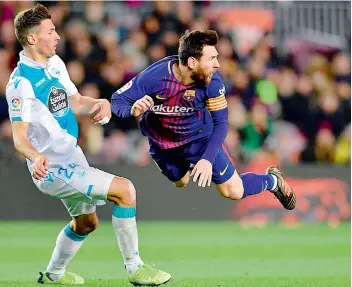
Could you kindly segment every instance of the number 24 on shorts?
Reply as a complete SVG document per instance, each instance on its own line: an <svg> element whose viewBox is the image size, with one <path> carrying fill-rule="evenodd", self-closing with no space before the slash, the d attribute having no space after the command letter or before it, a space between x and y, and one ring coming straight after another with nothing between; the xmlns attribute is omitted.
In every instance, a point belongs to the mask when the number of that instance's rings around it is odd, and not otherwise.
<svg viewBox="0 0 352 287"><path fill-rule="evenodd" d="M72 171L68 171L68 169L64 168L59 168L58 171L58 175L62 175L64 172L64 176L68 179L71 179L72 175L73 177L74 172L75 171L73 171L75 167L80 166L74 163L71 164L69 164L68 167L72 169Z"/></svg>

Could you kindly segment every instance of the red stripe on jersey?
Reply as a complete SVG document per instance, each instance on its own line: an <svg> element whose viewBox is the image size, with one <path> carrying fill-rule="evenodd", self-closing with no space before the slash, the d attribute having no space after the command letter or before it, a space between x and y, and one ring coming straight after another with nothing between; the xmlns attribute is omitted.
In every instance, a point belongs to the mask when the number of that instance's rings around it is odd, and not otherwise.
<svg viewBox="0 0 352 287"><path fill-rule="evenodd" d="M232 164L234 167L235 165L235 164L232 157L231 156L228 151L226 146L223 144L222 143L222 148L224 151L226 155Z"/></svg>

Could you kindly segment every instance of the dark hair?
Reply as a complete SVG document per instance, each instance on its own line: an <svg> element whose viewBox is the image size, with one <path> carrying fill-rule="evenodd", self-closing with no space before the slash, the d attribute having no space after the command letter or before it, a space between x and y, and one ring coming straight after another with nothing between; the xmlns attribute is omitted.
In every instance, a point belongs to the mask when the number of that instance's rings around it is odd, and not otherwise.
<svg viewBox="0 0 352 287"><path fill-rule="evenodd" d="M184 35L180 38L179 43L178 55L180 63L183 65L187 65L188 58L193 57L199 60L201 58L204 46L208 45L209 46L215 46L219 39L216 31L212 30L201 31L197 30L191 31L187 30Z"/></svg>
<svg viewBox="0 0 352 287"><path fill-rule="evenodd" d="M47 19L51 19L51 15L49 13L48 9L44 6L38 3L36 6L30 9L24 10L17 14L14 20L15 31L16 37L22 46L26 46L27 42L27 36L29 31L33 28L40 25L43 20Z"/></svg>

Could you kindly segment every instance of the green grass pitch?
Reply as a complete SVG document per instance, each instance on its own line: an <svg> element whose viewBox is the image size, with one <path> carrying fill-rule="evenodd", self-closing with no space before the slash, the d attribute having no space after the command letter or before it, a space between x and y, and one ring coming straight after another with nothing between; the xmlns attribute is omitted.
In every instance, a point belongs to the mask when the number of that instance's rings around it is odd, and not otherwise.
<svg viewBox="0 0 352 287"><path fill-rule="evenodd" d="M145 262L154 264L158 267L171 273L174 278L164 287L319 287L344 287L351 286L350 275L351 266L350 255L350 225L346 223L332 230L326 225L306 225L293 229L287 229L280 225L270 225L264 228L245 229L235 222L147 222L139 221L140 251ZM64 222L26 222L11 221L0 223L0 287L24 287L41 286L36 283L37 272L45 269L54 246L57 234L65 224ZM85 286L114 287L131 286L126 278L122 261L110 222L102 222L98 230L91 234L69 266L69 270L81 274L86 280Z"/></svg>

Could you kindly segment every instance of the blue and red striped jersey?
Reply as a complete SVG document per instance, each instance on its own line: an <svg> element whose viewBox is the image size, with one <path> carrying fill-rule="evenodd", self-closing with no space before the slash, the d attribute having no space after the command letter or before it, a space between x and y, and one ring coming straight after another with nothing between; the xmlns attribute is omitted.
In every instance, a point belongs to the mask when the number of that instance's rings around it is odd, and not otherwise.
<svg viewBox="0 0 352 287"><path fill-rule="evenodd" d="M111 109L118 117L127 117L131 116L131 108L134 102L148 94L154 100L154 105L146 112L143 115L140 122L140 128L143 134L153 141L162 149L167 149L181 146L196 139L206 137L210 137L209 145L212 145L211 139L214 137L213 141L214 147L209 147L210 149L204 157L213 163L218 149L223 142L226 136L228 125L228 117L227 104L225 96L225 87L220 75L218 72L214 73L211 82L207 85L200 87L194 84L190 85L185 85L177 80L172 70L172 65L178 61L178 56L169 56L151 65L112 95L112 102Z"/></svg>

